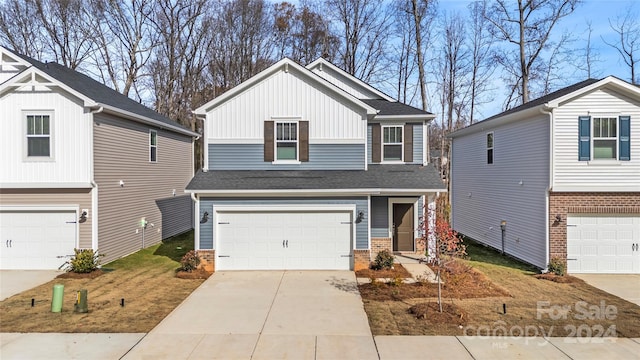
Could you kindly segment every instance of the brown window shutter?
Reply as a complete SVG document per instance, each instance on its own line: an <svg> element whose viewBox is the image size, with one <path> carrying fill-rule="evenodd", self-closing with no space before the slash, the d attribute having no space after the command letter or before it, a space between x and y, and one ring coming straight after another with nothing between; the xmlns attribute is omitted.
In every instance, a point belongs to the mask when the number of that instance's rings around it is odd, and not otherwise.
<svg viewBox="0 0 640 360"><path fill-rule="evenodd" d="M372 126L372 162L377 163L381 162L381 125L378 123L374 123Z"/></svg>
<svg viewBox="0 0 640 360"><path fill-rule="evenodd" d="M413 162L413 124L405 124L404 127L403 142L404 140L404 162Z"/></svg>
<svg viewBox="0 0 640 360"><path fill-rule="evenodd" d="M270 162L274 161L274 121L264 121L264 162Z"/></svg>
<svg viewBox="0 0 640 360"><path fill-rule="evenodd" d="M304 162L309 162L309 121L299 121L299 161Z"/></svg>

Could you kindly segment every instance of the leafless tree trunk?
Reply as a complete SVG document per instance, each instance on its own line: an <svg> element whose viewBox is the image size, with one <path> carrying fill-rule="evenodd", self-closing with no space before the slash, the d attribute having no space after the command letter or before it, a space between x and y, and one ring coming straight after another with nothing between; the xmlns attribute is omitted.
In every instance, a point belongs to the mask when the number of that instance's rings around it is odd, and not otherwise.
<svg viewBox="0 0 640 360"><path fill-rule="evenodd" d="M45 40L40 25L36 7L33 1L17 0L6 0L0 4L0 42L13 48L13 50L41 61L45 45Z"/></svg>
<svg viewBox="0 0 640 360"><path fill-rule="evenodd" d="M422 104L422 109L426 111L428 107L426 89L425 65L422 42L423 37L422 24L424 16L428 14L426 10L430 7L430 0L424 0L424 5L421 9L417 0L411 0L413 20L415 33L416 48L419 84Z"/></svg>
<svg viewBox="0 0 640 360"><path fill-rule="evenodd" d="M549 45L551 32L560 20L573 12L579 0L517 0L517 9L513 10L513 3L507 0L495 0L486 13L485 19L491 23L491 32L495 38L516 46L517 50L513 52L506 52L501 56L496 56L496 60L506 69L507 79L511 92L505 107L510 107L515 98L513 94L517 93L521 104L530 101L530 81L540 75L534 72L541 53L545 47ZM516 63L518 68L513 68Z"/></svg>
<svg viewBox="0 0 640 360"><path fill-rule="evenodd" d="M617 35L618 39L614 42L609 42L603 39L606 44L616 49L623 60L630 70L630 79L633 84L637 84L640 80L636 75L636 66L640 60L638 52L640 49L640 17L633 7L631 5L613 21L609 18L609 24L611 28Z"/></svg>
<svg viewBox="0 0 640 360"><path fill-rule="evenodd" d="M488 102L489 100L484 97L488 92L493 91L490 80L496 69L495 63L492 60L494 52L493 45L494 41L490 35L484 17L487 4L486 0L473 2L469 6L470 14L469 23L471 27L471 35L469 38L469 47L471 54L470 102L469 115L469 123L474 124L477 106Z"/></svg>

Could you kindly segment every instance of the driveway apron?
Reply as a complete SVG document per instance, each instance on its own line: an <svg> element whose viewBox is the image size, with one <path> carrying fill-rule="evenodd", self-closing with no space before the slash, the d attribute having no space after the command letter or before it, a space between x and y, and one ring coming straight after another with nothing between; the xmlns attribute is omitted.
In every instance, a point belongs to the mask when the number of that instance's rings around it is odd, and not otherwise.
<svg viewBox="0 0 640 360"><path fill-rule="evenodd" d="M284 358L307 359L338 359L342 358L377 359L377 353L356 284L355 273L347 271L284 271L244 272L217 272L193 293L126 355L124 359L170 358L193 359L265 359Z"/></svg>

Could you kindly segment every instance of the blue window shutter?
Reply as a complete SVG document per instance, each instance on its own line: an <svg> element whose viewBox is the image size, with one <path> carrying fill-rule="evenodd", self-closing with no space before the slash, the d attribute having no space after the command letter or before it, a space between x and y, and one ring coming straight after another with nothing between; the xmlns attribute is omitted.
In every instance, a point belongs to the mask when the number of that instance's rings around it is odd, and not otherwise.
<svg viewBox="0 0 640 360"><path fill-rule="evenodd" d="M579 119L579 161L590 161L590 122L591 118L588 116L580 116Z"/></svg>
<svg viewBox="0 0 640 360"><path fill-rule="evenodd" d="M620 116L619 119L619 160L624 161L630 161L630 116Z"/></svg>

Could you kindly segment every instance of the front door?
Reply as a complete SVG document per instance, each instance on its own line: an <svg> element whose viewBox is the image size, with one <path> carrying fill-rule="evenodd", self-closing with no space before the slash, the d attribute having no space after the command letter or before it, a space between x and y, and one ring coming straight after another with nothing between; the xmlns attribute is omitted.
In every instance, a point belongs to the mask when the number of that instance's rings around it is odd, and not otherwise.
<svg viewBox="0 0 640 360"><path fill-rule="evenodd" d="M413 204L399 203L393 203L393 251L414 251L414 213Z"/></svg>

